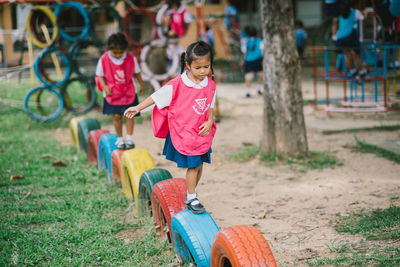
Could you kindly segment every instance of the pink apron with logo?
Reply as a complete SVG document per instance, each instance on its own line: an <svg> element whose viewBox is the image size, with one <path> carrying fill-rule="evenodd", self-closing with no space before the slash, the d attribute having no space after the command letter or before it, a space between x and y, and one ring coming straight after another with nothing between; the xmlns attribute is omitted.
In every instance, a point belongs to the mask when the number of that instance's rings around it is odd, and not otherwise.
<svg viewBox="0 0 400 267"><path fill-rule="evenodd" d="M179 37L180 36L184 35L185 31L184 24L184 15L186 11L184 8L181 12L178 12L174 10L171 13L171 17L172 17L170 25L172 31L173 29Z"/></svg>
<svg viewBox="0 0 400 267"><path fill-rule="evenodd" d="M215 92L215 82L208 78L208 85L201 89L192 88L185 85L180 75L169 82L173 87L173 91L172 100L170 106L160 110L155 106L153 110L153 131L155 136L165 138L170 131L171 140L174 146L181 154L190 156L206 154L211 146L216 130L215 121L210 132L207 136L198 136L200 131L199 126L207 120L209 111Z"/></svg>
<svg viewBox="0 0 400 267"><path fill-rule="evenodd" d="M107 85L111 88L112 92L112 96L105 96L108 103L112 105L127 105L133 103L136 95L135 88L132 78L134 74L134 59L131 53L126 52L126 57L121 65L117 65L112 62L108 55L108 51L102 55L101 60L104 75ZM98 77L96 75L95 79L97 86L100 91L104 91L100 84Z"/></svg>

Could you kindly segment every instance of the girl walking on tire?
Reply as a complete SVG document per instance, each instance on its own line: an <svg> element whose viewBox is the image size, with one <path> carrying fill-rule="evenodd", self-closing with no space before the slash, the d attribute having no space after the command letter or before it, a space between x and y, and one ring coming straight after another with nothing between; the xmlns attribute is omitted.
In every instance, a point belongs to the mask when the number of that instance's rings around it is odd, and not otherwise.
<svg viewBox="0 0 400 267"><path fill-rule="evenodd" d="M126 131L128 132L124 141L122 129L123 128L122 115L127 108L139 104L134 84L133 77L137 79L140 85L140 93L144 94L144 83L140 73L141 71L136 59L133 55L126 51L128 47L128 42L124 34L120 33L115 33L110 36L107 41L108 50L101 57L98 62L96 69L96 83L99 90L103 92L104 97L103 114L113 114L113 123L118 137L116 143L118 149L130 149L135 147L133 139L134 121L134 117L126 119Z"/></svg>
<svg viewBox="0 0 400 267"><path fill-rule="evenodd" d="M202 40L189 45L186 51L181 56L181 75L173 79L138 105L127 109L124 114L128 118L132 118L142 110L150 105L155 104L152 117L153 131L156 137L166 138L163 151L167 159L176 162L179 168L187 168L186 175L186 182L187 190L185 203L188 209L197 214L203 213L205 209L198 199L196 189L202 174L204 162L211 163L211 146L216 130L216 125L213 118L216 88L214 81L208 77L212 74L213 53L212 48Z"/></svg>

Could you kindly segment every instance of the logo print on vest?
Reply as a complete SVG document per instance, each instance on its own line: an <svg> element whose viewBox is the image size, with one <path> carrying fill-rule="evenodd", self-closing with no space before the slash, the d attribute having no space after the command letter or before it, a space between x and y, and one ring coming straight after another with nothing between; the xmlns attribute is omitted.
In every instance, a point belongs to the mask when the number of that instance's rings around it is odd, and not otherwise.
<svg viewBox="0 0 400 267"><path fill-rule="evenodd" d="M121 83L125 83L125 74L123 70L116 70L116 74L114 75L114 79L115 78L117 82Z"/></svg>
<svg viewBox="0 0 400 267"><path fill-rule="evenodd" d="M210 105L208 103L206 107L206 102L207 98L202 98L204 99L195 99L195 101L197 104L197 106L195 105L192 106L194 110L197 114L202 115L209 109Z"/></svg>

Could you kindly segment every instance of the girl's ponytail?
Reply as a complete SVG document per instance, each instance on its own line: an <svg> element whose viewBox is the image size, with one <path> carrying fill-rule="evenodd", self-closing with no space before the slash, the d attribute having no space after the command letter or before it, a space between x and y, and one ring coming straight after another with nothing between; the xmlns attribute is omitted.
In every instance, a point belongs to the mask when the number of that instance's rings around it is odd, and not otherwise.
<svg viewBox="0 0 400 267"><path fill-rule="evenodd" d="M180 73L181 75L184 71L186 66L185 60L185 56L186 58L185 52L182 52L181 56L180 57L181 65L181 69Z"/></svg>

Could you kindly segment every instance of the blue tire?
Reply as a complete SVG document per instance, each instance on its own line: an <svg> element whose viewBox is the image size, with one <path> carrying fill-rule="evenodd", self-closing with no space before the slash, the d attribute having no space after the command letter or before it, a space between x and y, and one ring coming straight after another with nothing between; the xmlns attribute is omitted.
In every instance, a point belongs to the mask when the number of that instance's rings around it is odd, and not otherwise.
<svg viewBox="0 0 400 267"><path fill-rule="evenodd" d="M42 122L54 120L60 116L63 110L64 104L63 98L59 92L49 87L45 86L40 86L42 87L37 87L29 91L26 95L24 101L24 108L28 115L34 119ZM44 93L52 95L55 94L55 99L51 96L52 102L50 103L54 107L47 109L44 105L47 103L40 104L40 96ZM42 102L48 102L47 100Z"/></svg>
<svg viewBox="0 0 400 267"><path fill-rule="evenodd" d="M194 261L198 267L209 267L211 263L211 250L215 236L219 230L218 227L210 215L206 212L199 214L194 214L186 209L174 215L171 221L171 229L175 248L179 257L186 263Z"/></svg>
<svg viewBox="0 0 400 267"><path fill-rule="evenodd" d="M100 139L98 150L98 163L99 169L102 169L107 171L110 183L112 183L112 170L111 166L112 152L118 148L115 144L116 141L118 136L114 133L107 133L109 134L104 134Z"/></svg>
<svg viewBox="0 0 400 267"><path fill-rule="evenodd" d="M54 14L56 17L57 21L57 25L59 25L59 35L66 40L71 42L75 42L79 40L84 40L89 38L90 26L90 20L87 12L83 6L79 3L70 1L71 2L66 2L59 5L57 7L54 12ZM62 27L60 25L62 25L63 24L59 21L60 17L60 14L64 8L73 8L77 10L81 15L84 21L84 27L82 31L78 37L74 37L66 33Z"/></svg>
<svg viewBox="0 0 400 267"><path fill-rule="evenodd" d="M71 65L69 60L67 56L62 52L56 48L54 47L49 47L45 49L36 57L34 64L34 70L35 74L40 81L45 85L51 87L58 87L64 85L68 79L71 73ZM49 53L54 53L61 58L65 65L65 72L63 77L58 81L54 81L49 78L44 72L42 64L43 62L43 57Z"/></svg>

